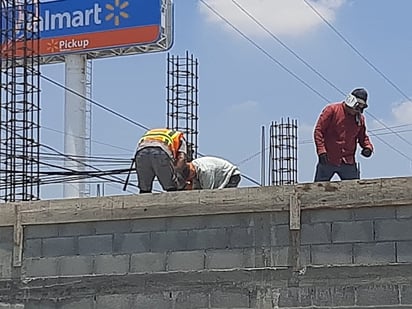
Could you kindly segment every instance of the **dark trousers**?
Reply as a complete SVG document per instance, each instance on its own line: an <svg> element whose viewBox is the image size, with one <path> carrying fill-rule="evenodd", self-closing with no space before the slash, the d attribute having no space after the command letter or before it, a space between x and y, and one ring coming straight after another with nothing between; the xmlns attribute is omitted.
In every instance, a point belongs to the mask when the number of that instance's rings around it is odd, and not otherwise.
<svg viewBox="0 0 412 309"><path fill-rule="evenodd" d="M138 151L135 158L136 168L138 180L138 186L140 190L140 193L150 193L152 190L153 182L156 177L165 191L177 191L177 183L173 163L169 155L159 147L147 147Z"/></svg>
<svg viewBox="0 0 412 309"><path fill-rule="evenodd" d="M346 180L359 179L360 177L359 172L355 164L342 164L339 166L328 164L324 164L318 163L316 167L315 179L314 180L315 182L326 181L330 181L332 177L333 177L335 173L339 176L341 180Z"/></svg>

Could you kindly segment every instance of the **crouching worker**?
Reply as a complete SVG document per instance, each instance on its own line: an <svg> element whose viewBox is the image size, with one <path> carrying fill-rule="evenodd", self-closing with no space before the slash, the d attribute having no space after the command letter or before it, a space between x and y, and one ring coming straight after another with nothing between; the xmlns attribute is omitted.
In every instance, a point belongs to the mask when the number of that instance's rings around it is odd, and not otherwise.
<svg viewBox="0 0 412 309"><path fill-rule="evenodd" d="M166 129L153 129L146 132L139 141L135 157L135 163L138 181L139 193L152 193L153 182L156 176L164 191L176 191L178 186L175 168L181 169L186 165L187 147L183 132Z"/></svg>
<svg viewBox="0 0 412 309"><path fill-rule="evenodd" d="M185 168L181 171L182 178L186 180L186 185L184 189L188 190L195 189L213 189L232 188L237 187L241 179L240 172L236 166L226 160L216 157L206 156L204 157L198 158L186 164Z"/></svg>

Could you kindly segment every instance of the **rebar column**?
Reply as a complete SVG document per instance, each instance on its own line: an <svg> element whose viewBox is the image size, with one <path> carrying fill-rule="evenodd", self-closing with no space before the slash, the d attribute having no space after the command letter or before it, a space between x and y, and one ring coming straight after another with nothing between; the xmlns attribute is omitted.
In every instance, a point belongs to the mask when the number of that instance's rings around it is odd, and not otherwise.
<svg viewBox="0 0 412 309"><path fill-rule="evenodd" d="M198 66L198 60L186 51L186 57L181 57L168 54L167 61L167 128L177 130L184 133L187 141L188 149L188 161L197 158L198 142Z"/></svg>
<svg viewBox="0 0 412 309"><path fill-rule="evenodd" d="M288 185L297 183L297 120L291 120L288 118L286 123L282 118L280 123L276 122L272 122L270 127L269 160L269 185Z"/></svg>
<svg viewBox="0 0 412 309"><path fill-rule="evenodd" d="M39 155L39 132L40 72L40 61L38 40L39 38L38 21L39 4L37 0L2 0L0 14L1 24L0 83L1 87L0 94L0 199L6 202L38 200L40 192L39 168L40 164Z"/></svg>

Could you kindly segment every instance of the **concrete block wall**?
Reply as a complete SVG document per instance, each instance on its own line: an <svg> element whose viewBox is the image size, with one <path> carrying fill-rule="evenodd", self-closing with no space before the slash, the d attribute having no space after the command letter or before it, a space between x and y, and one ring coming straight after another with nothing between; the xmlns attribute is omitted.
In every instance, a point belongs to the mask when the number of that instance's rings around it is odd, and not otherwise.
<svg viewBox="0 0 412 309"><path fill-rule="evenodd" d="M332 210L309 210L302 213L302 221L301 244L310 254L309 265L342 264L368 264L411 263L412 259L412 211L412 206L396 207L387 207L375 207L346 210L342 209Z"/></svg>
<svg viewBox="0 0 412 309"><path fill-rule="evenodd" d="M179 270L192 270L234 268L246 268L255 267L257 255L255 253L256 244L270 247L270 240L263 244L260 239L256 239L257 222L263 215L244 214L189 217L160 218L86 223L60 224L46 226L29 226L25 228L24 251L22 274L27 277L50 276L59 276L85 274L95 274L174 271ZM286 223L287 213L282 222L272 222L273 225Z"/></svg>
<svg viewBox="0 0 412 309"><path fill-rule="evenodd" d="M412 308L412 189L412 179L391 179L354 182L307 184L296 186L234 189L138 196L91 199L79 199L11 205L0 210L0 308L49 309L153 308L160 309L172 309L309 308ZM295 200L301 204L300 230L289 230L289 212L296 215ZM19 235L23 235L21 261L20 259Z"/></svg>
<svg viewBox="0 0 412 309"><path fill-rule="evenodd" d="M80 275L85 274L96 274L176 271L284 266L291 266L290 258L291 250L288 212L257 214L233 214L164 218L156 218L116 221L29 226L25 227L23 269L22 274L27 277ZM308 210L302 212L299 254L300 266L317 265L412 263L412 206L392 207L388 206L346 210ZM11 260L11 245L7 237L11 238L11 231L4 233L5 242L0 242L0 254ZM2 266L3 278L11 274L10 266Z"/></svg>

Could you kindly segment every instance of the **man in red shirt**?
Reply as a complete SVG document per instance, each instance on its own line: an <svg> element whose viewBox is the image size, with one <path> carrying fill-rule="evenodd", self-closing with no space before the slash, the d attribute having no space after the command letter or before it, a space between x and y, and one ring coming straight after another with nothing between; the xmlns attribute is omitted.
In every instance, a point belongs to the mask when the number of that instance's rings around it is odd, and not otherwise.
<svg viewBox="0 0 412 309"><path fill-rule="evenodd" d="M345 101L328 105L324 108L319 117L314 130L314 137L317 153L319 160L316 168L315 181L329 181L336 172L341 180L355 179L359 179L359 172L356 166L355 157L356 148L358 142L362 149L361 154L366 157L371 157L373 150L373 146L366 132L365 117L364 119L363 110L368 107L367 102L367 91L362 88L357 88L348 95Z"/></svg>

